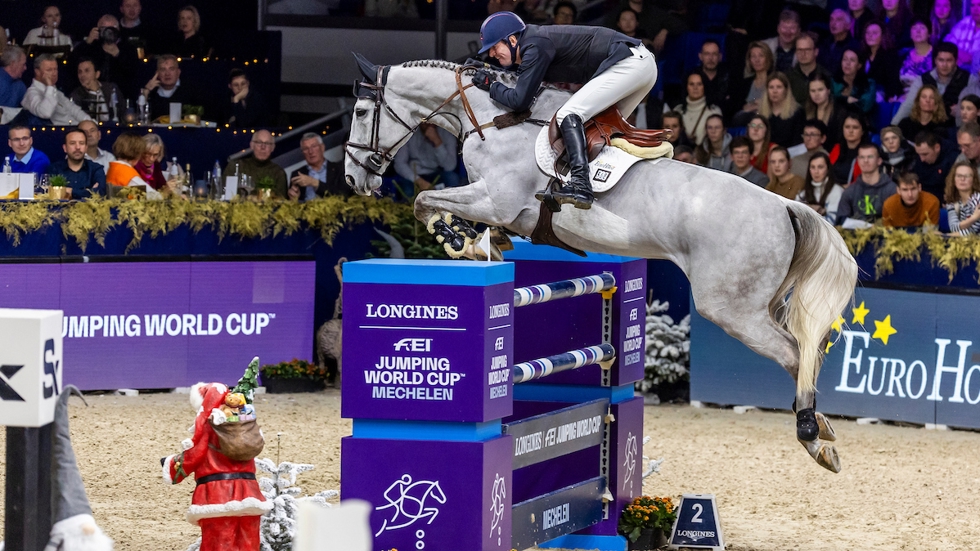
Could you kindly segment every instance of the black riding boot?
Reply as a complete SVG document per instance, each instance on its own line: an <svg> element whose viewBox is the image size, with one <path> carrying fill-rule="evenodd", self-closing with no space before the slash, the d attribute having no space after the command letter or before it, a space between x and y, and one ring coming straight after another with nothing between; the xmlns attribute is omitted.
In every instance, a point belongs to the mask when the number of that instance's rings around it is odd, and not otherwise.
<svg viewBox="0 0 980 551"><path fill-rule="evenodd" d="M589 209L594 199L589 172L586 139L583 122L578 115L568 115L563 120L560 127L569 166L569 181L553 192L554 199L560 204L572 203L578 209Z"/></svg>

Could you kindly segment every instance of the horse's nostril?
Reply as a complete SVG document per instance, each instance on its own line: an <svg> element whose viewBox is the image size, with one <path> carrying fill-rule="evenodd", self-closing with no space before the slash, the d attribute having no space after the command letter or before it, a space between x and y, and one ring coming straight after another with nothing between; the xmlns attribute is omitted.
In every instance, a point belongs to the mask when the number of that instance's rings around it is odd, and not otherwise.
<svg viewBox="0 0 980 551"><path fill-rule="evenodd" d="M347 175L345 179L346 182L349 187L354 188L355 184L355 181L353 177L349 175Z"/></svg>

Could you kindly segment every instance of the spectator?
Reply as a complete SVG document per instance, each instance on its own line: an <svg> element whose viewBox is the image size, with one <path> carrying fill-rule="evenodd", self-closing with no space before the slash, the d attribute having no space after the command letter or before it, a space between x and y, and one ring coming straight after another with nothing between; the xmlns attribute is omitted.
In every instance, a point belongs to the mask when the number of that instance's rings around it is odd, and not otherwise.
<svg viewBox="0 0 980 551"><path fill-rule="evenodd" d="M966 91L978 89L978 77L956 66L958 47L945 41L933 47L933 62L934 68L930 71L913 80L910 84L904 100L896 113L893 117L891 123L896 125L902 119L909 116L919 89L925 84L931 84L936 87L947 110L955 115L954 108L961 96L971 92Z"/></svg>
<svg viewBox="0 0 980 551"><path fill-rule="evenodd" d="M731 141L730 148L732 160L732 165L730 172L760 187L767 187L769 180L767 175L756 168L751 161L751 152L753 145L750 139L744 136L740 136L735 138Z"/></svg>
<svg viewBox="0 0 980 551"><path fill-rule="evenodd" d="M145 144L145 149L139 160L133 165L139 175L150 187L161 192L170 190L167 185L167 178L163 175L162 162L165 157L165 147L163 142L158 134L150 133L141 136Z"/></svg>
<svg viewBox="0 0 980 551"><path fill-rule="evenodd" d="M874 15L868 7L865 0L847 0L849 12L852 22L851 31L852 35L856 37L862 35L864 29L869 22L873 19Z"/></svg>
<svg viewBox="0 0 980 551"><path fill-rule="evenodd" d="M335 195L343 197L351 197L353 193L352 189L344 183L343 167L338 163L327 162L324 156L325 148L321 136L314 133L305 133L301 139L300 144L306 165L298 170L291 179L288 194L289 199L302 202L329 195Z"/></svg>
<svg viewBox="0 0 980 551"><path fill-rule="evenodd" d="M957 141L961 153L956 160L957 162L964 161L968 162L976 169L980 163L980 124L976 122L963 124L957 132Z"/></svg>
<svg viewBox="0 0 980 551"><path fill-rule="evenodd" d="M722 62L722 54L720 44L713 39L708 39L702 45L698 56L701 64L694 70L701 75L705 90L705 96L709 105L715 105L725 110L729 105L729 71Z"/></svg>
<svg viewBox="0 0 980 551"><path fill-rule="evenodd" d="M789 149L792 161L792 172L802 178L806 177L810 159L815 155L820 154L827 155L827 151L823 148L826 141L827 127L823 122L818 119L809 119L804 125L802 136L804 142L799 146Z"/></svg>
<svg viewBox="0 0 980 551"><path fill-rule="evenodd" d="M370 17L394 17L406 19L419 19L419 14L414 0L366 0L364 3L364 15Z"/></svg>
<svg viewBox="0 0 980 551"><path fill-rule="evenodd" d="M915 173L924 190L938 197L945 197L945 184L946 178L957 159L958 150L946 144L933 133L929 132L921 132L915 136L915 148L916 156L911 171Z"/></svg>
<svg viewBox="0 0 980 551"><path fill-rule="evenodd" d="M841 62L844 51L849 49L855 51L859 50L859 43L854 37L851 31L852 19L846 10L836 9L830 13L829 25L830 35L821 43L817 61L823 67L835 70L841 66Z"/></svg>
<svg viewBox="0 0 980 551"><path fill-rule="evenodd" d="M395 182L404 198L413 197L416 186L419 190L439 189L446 187L456 187L460 185L459 175L455 172L457 164L457 141L455 136L443 129L428 123L423 123L406 144L395 155L394 164L397 175Z"/></svg>
<svg viewBox="0 0 980 551"><path fill-rule="evenodd" d="M843 53L841 65L834 81L834 96L854 108L859 110L866 115L870 113L876 104L877 84L866 75L864 68L864 62L856 51L848 50Z"/></svg>
<svg viewBox="0 0 980 551"><path fill-rule="evenodd" d="M103 81L116 83L127 97L135 97L138 88L137 77L139 59L136 48L121 39L119 23L118 19L111 15L103 15L98 21L97 26L90 31L83 42L79 43L73 51L70 66L75 67L80 59L87 58L91 60Z"/></svg>
<svg viewBox="0 0 980 551"><path fill-rule="evenodd" d="M175 36L167 53L183 58L205 58L210 57L211 49L200 33L201 21L198 10L191 4L180 9L178 13L178 32Z"/></svg>
<svg viewBox="0 0 980 551"><path fill-rule="evenodd" d="M91 59L83 58L78 61L77 73L80 86L71 93L71 100L90 116L94 120L101 122L107 122L113 120L118 122L124 110L124 95L115 83L99 81L100 75Z"/></svg>
<svg viewBox="0 0 980 551"><path fill-rule="evenodd" d="M959 104L959 126L968 122L972 122L976 121L980 110L980 96L973 94L968 94L961 98Z"/></svg>
<svg viewBox="0 0 980 551"><path fill-rule="evenodd" d="M899 73L901 65L892 43L893 39L890 35L886 33L881 23L877 21L872 21L866 26L863 34L862 57L865 61L864 69L867 76L877 84L876 101L885 101L898 96L901 92Z"/></svg>
<svg viewBox="0 0 980 551"><path fill-rule="evenodd" d="M898 176L897 193L886 199L883 205L882 222L887 227L920 227L924 225L939 225L940 204L939 199L930 193L923 191L916 173L902 173Z"/></svg>
<svg viewBox="0 0 980 551"><path fill-rule="evenodd" d="M51 175L59 175L65 177L71 190L71 199L80 199L105 192L106 186L106 173L101 165L85 158L87 139L86 133L76 128L67 131L64 137L63 149L66 155L65 159L53 162L49 167L47 172Z"/></svg>
<svg viewBox="0 0 980 551"><path fill-rule="evenodd" d="M637 14L639 27L652 43L652 50L656 55L662 51L669 33L679 34L685 30L684 24L664 10L645 0L621 0L617 9L610 11L606 23L607 27L615 29L622 9L630 8Z"/></svg>
<svg viewBox="0 0 980 551"><path fill-rule="evenodd" d="M616 30L627 36L640 40L652 51L654 47L653 43L642 29L638 27L638 22L637 13L630 8L622 8L616 24Z"/></svg>
<svg viewBox="0 0 980 551"><path fill-rule="evenodd" d="M668 111L662 115L663 129L671 131L667 139L675 149L682 145L686 145L691 146L682 125L683 115L676 111Z"/></svg>
<svg viewBox="0 0 980 551"><path fill-rule="evenodd" d="M749 46L746 54L745 71L740 83L733 91L731 98L733 105L732 111L736 112L731 123L736 126L742 126L758 111L760 103L767 90L768 77L772 73L774 65L773 55L768 46L761 42L752 42Z"/></svg>
<svg viewBox="0 0 980 551"><path fill-rule="evenodd" d="M800 35L796 41L796 52L797 64L792 67L786 75L791 87L793 96L799 105L804 105L807 100L809 83L811 79L821 77L832 78L831 73L817 63L817 56L819 52L816 46L816 34L807 32Z"/></svg>
<svg viewBox="0 0 980 551"><path fill-rule="evenodd" d="M60 30L61 16L60 9L56 6L51 5L46 7L41 18L42 26L29 31L23 42L24 45L34 45L48 47L67 47L70 49L73 43L71 37Z"/></svg>
<svg viewBox="0 0 980 551"><path fill-rule="evenodd" d="M778 145L772 142L770 138L770 132L768 122L766 118L760 115L755 115L749 122L747 126L747 135L752 144L750 162L763 173L768 173L768 168L769 152Z"/></svg>
<svg viewBox="0 0 980 551"><path fill-rule="evenodd" d="M932 70L932 46L929 33L929 26L921 20L917 20L911 25L910 34L912 48L906 48L901 55L905 59L899 73L900 79L903 89L902 99L913 81L918 77Z"/></svg>
<svg viewBox="0 0 980 551"><path fill-rule="evenodd" d="M732 162L729 147L732 137L725 129L722 116L717 114L711 114L705 124L706 136L701 145L695 151L697 164L730 173Z"/></svg>
<svg viewBox="0 0 980 551"><path fill-rule="evenodd" d="M879 153L878 147L870 143L864 143L858 147L858 154L857 161L861 170L860 177L844 190L841 199L838 212L838 219L847 229L865 227L880 220L884 201L889 197L895 194L897 190L894 181L880 170L882 160Z"/></svg>
<svg viewBox="0 0 980 551"><path fill-rule="evenodd" d="M695 164L694 151L691 146L685 145L680 145L674 151L672 159L680 162L690 164Z"/></svg>
<svg viewBox="0 0 980 551"><path fill-rule="evenodd" d="M794 201L798 194L803 190L804 184L804 180L791 171L792 162L788 152L783 146L777 146L770 151L769 158L769 168L770 180L766 188L767 190Z"/></svg>
<svg viewBox="0 0 980 551"><path fill-rule="evenodd" d="M248 175L256 182L263 178L268 177L273 179L274 184L273 195L280 198L287 198L287 179L284 170L270 159L275 147L275 142L271 133L265 129L256 131L252 138L251 143L253 154L240 160L229 163L224 170L222 181L226 181L227 177L238 175Z"/></svg>
<svg viewBox="0 0 980 551"><path fill-rule="evenodd" d="M949 34L945 36L944 41L949 42L957 46L958 50L958 57L957 62L960 67L967 69L974 74L980 67L980 56L976 56L980 51L980 0L970 0L970 14L955 24Z"/></svg>
<svg viewBox="0 0 980 551"><path fill-rule="evenodd" d="M61 92L56 87L58 79L58 61L50 54L42 54L34 57L34 68L35 78L22 100L22 107L39 118L46 120L55 125L77 125L80 121L92 119Z"/></svg>
<svg viewBox="0 0 980 551"><path fill-rule="evenodd" d="M911 45L909 34L912 21L912 13L906 1L907 0L881 0L882 10L881 14L884 24L883 30L885 35L890 36L896 43L896 47L903 48Z"/></svg>
<svg viewBox="0 0 980 551"><path fill-rule="evenodd" d="M897 175L910 170L915 158L915 151L908 143L902 130L894 126L888 126L880 131L880 139L884 161L882 166L885 172L897 181Z"/></svg>
<svg viewBox="0 0 980 551"><path fill-rule="evenodd" d="M157 57L157 71L142 91L147 100L149 106L150 118L154 120L163 116L169 116L169 106L171 102L180 103L184 106L191 105L200 106L204 105L203 97L193 85L182 83L180 79L181 71L176 57L170 54Z"/></svg>
<svg viewBox="0 0 980 551"><path fill-rule="evenodd" d="M767 82L767 91L760 104L759 115L766 117L769 127L770 138L772 142L785 147L801 143L801 137L805 120L804 112L797 103L791 92L787 77L779 71L770 76Z"/></svg>
<svg viewBox="0 0 980 551"><path fill-rule="evenodd" d="M147 186L147 182L143 180L135 168L135 164L141 159L146 149L146 145L143 139L134 132L129 131L121 134L113 144L113 153L117 160L110 162L110 167L106 175L107 184L121 187L125 187L138 185Z"/></svg>
<svg viewBox="0 0 980 551"><path fill-rule="evenodd" d="M141 59L145 58L151 53L157 53L158 39L158 32L148 24L144 24L141 19L142 6L140 0L122 0L120 6L121 17L119 30L121 40L136 50L137 57Z"/></svg>
<svg viewBox="0 0 980 551"><path fill-rule="evenodd" d="M785 73L796 63L795 53L796 41L800 34L801 28L799 15L791 9L785 9L780 13L776 36L763 41L773 54L775 59L775 70Z"/></svg>
<svg viewBox="0 0 980 551"><path fill-rule="evenodd" d="M101 133L98 125L94 122L90 120L80 122L78 128L86 134L87 139L86 146L87 144L86 158L97 163L102 166L105 173L107 173L111 162L116 160L114 155L110 152L99 149L99 143L101 139Z"/></svg>
<svg viewBox="0 0 980 551"><path fill-rule="evenodd" d="M0 63L3 67L0 71L0 107L14 107L19 108L26 92L26 86L21 79L26 69L27 54L20 48L16 46L7 46L0 56Z"/></svg>
<svg viewBox="0 0 980 551"><path fill-rule="evenodd" d="M8 128L8 145L13 152L5 158L5 164L9 162L13 173L26 173L45 174L50 163L48 157L42 152L33 148L33 140L30 129L26 126L16 125Z"/></svg>
<svg viewBox="0 0 980 551"><path fill-rule="evenodd" d="M844 189L836 183L833 172L830 168L830 160L826 153L818 152L809 159L805 166L807 167L803 190L797 195L796 200L805 203L832 224L836 222L838 207Z"/></svg>
<svg viewBox="0 0 980 551"><path fill-rule="evenodd" d="M977 171L970 163L961 161L955 164L947 177L944 198L951 235L967 235L980 233L980 182Z"/></svg>
<svg viewBox="0 0 980 551"><path fill-rule="evenodd" d="M897 125L904 135L913 136L917 135L920 131L926 130L946 138L953 129L953 120L947 117L945 106L941 100L937 89L934 85L928 84L919 88L909 117L902 119Z"/></svg>
<svg viewBox="0 0 980 551"><path fill-rule="evenodd" d="M574 25L577 20L578 10L573 2L565 1L560 1L555 4L553 11L553 25Z"/></svg>
<svg viewBox="0 0 980 551"><path fill-rule="evenodd" d="M672 110L682 115L683 130L688 141L695 146L699 146L705 138L705 124L709 115L715 114L720 115L722 110L717 106L708 104L705 95L705 88L699 72L693 72L686 78L686 87L687 93L684 103L677 106Z"/></svg>
<svg viewBox="0 0 980 551"><path fill-rule="evenodd" d="M252 128L272 123L269 108L262 95L257 91L250 88L250 82L245 72L240 69L231 69L228 87L231 92L230 107L230 114L226 116L226 123L235 128Z"/></svg>
<svg viewBox="0 0 980 551"><path fill-rule="evenodd" d="M861 173L861 167L857 162L858 148L865 138L867 131L863 118L857 114L851 113L846 115L842 127L842 140L832 148L829 156L836 181L847 188Z"/></svg>
<svg viewBox="0 0 980 551"><path fill-rule="evenodd" d="M833 81L829 78L824 76L818 76L809 82L809 95L804 112L807 119L815 119L824 123L827 129L825 146L830 149L841 141L841 130L846 110L832 94Z"/></svg>
<svg viewBox="0 0 980 551"><path fill-rule="evenodd" d="M934 46L950 33L955 23L952 12L951 0L935 0L930 15L930 31L931 41Z"/></svg>

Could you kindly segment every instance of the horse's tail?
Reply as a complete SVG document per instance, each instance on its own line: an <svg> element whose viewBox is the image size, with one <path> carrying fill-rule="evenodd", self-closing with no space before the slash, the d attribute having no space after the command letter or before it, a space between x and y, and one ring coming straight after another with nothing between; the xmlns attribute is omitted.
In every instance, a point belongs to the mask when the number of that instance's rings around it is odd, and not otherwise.
<svg viewBox="0 0 980 551"><path fill-rule="evenodd" d="M809 206L799 202L792 202L787 209L795 231L796 245L790 268L771 305L774 316L797 340L800 354L797 381L797 394L814 393L817 378L832 324L851 300L857 277L857 265L838 232ZM792 291L787 304L784 297Z"/></svg>

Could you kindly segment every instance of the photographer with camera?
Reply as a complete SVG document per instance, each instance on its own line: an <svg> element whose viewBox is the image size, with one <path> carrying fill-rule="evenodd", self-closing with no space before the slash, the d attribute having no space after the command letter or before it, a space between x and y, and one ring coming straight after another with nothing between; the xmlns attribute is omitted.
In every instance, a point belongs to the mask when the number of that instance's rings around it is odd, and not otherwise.
<svg viewBox="0 0 980 551"><path fill-rule="evenodd" d="M96 27L90 31L83 42L78 45L72 53L71 74L74 75L77 71L78 61L83 58L90 58L102 82L116 82L127 98L135 98L138 90L137 74L139 59L135 47L121 37L119 20L114 16L106 14L100 18Z"/></svg>

